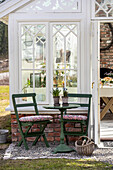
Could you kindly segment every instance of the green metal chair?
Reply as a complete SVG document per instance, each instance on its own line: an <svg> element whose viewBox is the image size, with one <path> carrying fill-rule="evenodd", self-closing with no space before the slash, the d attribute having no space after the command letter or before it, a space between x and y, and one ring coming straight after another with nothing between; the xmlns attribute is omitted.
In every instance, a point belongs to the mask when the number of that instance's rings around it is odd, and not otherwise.
<svg viewBox="0 0 113 170"><path fill-rule="evenodd" d="M71 102L68 104L77 104L81 106L79 107L83 107L87 108L87 113L86 117L85 115L80 115L76 113L76 115L74 114L69 114L65 113L63 116L64 128L64 134L66 139L66 143L69 144L68 141L67 135L68 137L68 135L75 136L87 136L88 134L88 126L89 122L90 110L91 99L92 95L90 94L79 94L69 93L68 96L70 98L76 98L77 100L82 98L83 100L83 98L87 100L85 103L77 102ZM74 127L77 128L82 129L79 131L69 131L67 127L66 129L66 124L70 122L72 123L74 123ZM75 125L79 125L79 127L77 126Z"/></svg>
<svg viewBox="0 0 113 170"><path fill-rule="evenodd" d="M47 125L47 124L51 123L52 119L52 116L47 116L39 115L39 114L36 101L35 96L37 95L34 93L27 93L25 94L13 94L12 97L14 109L20 132L22 138L19 143L18 146L22 146L21 145L23 142L26 150L28 150L29 149L27 144L26 139L28 137L36 137L36 138L33 143L33 145L35 145L40 137L42 136L44 139L44 141L47 147L49 147L49 145L46 138L44 131ZM35 113L35 115L33 116L27 116L19 118L18 108L25 107L32 107L30 106L34 107ZM32 101L28 102L30 103L25 102L23 103L17 102L18 98L27 98L25 97L29 98L28 97L32 98ZM32 132L33 125L36 125L37 127L37 132ZM24 133L24 130L25 126L27 130Z"/></svg>

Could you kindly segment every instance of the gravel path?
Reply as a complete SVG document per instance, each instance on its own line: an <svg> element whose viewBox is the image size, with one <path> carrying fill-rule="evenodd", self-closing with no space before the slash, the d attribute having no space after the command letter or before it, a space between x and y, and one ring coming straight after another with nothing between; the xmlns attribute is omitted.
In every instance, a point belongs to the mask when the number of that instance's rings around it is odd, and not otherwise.
<svg viewBox="0 0 113 170"><path fill-rule="evenodd" d="M30 142L29 141L28 145L30 149L28 150L29 151L25 150L24 145L23 145L20 147L17 146L17 143L14 143L10 144L5 153L3 159L30 159L47 158L59 158L76 159L94 159L98 161L107 162L111 164L113 164L113 148L103 148L105 149L99 148L95 149L92 155L93 156L81 156L76 153L76 152L65 153L61 153L53 154L53 151L57 145L57 144L50 143L50 147L48 148L43 144L38 142L36 145L37 146L32 146L32 143ZM70 146L73 147L75 146Z"/></svg>

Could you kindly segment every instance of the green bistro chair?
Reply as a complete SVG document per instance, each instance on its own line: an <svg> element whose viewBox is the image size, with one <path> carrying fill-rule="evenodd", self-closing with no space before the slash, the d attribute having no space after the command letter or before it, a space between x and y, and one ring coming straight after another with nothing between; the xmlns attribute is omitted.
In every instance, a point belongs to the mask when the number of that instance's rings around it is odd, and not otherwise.
<svg viewBox="0 0 113 170"><path fill-rule="evenodd" d="M26 142L26 138L29 137L36 137L36 138L33 143L33 145L35 145L40 137L42 136L44 139L46 146L49 147L49 145L46 138L44 131L47 125L47 124L51 123L52 119L52 116L47 116L39 115L36 101L35 96L37 95L34 93L28 93L24 94L13 94L12 97L14 109L20 132L22 138L19 143L18 146L22 146L21 145L23 142L26 150L28 150L29 149L27 144ZM18 108L25 107L32 107L30 106L34 107L35 113L35 115L33 116L27 116L19 118ZM18 102L17 104L17 98L25 98L27 97L32 98L32 102L31 100L28 104L27 102L22 103ZM32 132L33 125L37 125L37 132ZM27 130L24 133L24 128L25 126ZM39 130L38 128L39 126Z"/></svg>
<svg viewBox="0 0 113 170"><path fill-rule="evenodd" d="M66 143L69 144L68 141L67 135L68 137L68 135L75 136L87 136L88 134L88 126L89 122L90 110L91 99L92 95L90 94L78 94L70 93L69 92L68 97L72 99L72 98L74 99L75 97L78 101L78 99L84 99L82 98L87 99L84 101L88 101L84 103L78 102L68 103L71 104L77 104L81 106L79 107L83 107L87 108L87 115L81 115L77 113L75 114L66 114L66 112L63 116L64 128L64 134L66 139ZM70 122L72 123L74 123L74 127L77 128L82 129L79 131L69 131L67 127L66 129L66 124ZM78 125L80 126L75 126Z"/></svg>

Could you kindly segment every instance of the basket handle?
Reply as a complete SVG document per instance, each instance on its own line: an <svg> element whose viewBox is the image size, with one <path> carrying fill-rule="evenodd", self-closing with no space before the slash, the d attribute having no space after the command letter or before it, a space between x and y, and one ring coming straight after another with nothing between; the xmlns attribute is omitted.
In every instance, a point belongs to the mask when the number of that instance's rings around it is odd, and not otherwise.
<svg viewBox="0 0 113 170"><path fill-rule="evenodd" d="M91 141L91 139L87 136L82 136L77 139L79 140L83 138L87 138L87 140L88 138L87 143Z"/></svg>

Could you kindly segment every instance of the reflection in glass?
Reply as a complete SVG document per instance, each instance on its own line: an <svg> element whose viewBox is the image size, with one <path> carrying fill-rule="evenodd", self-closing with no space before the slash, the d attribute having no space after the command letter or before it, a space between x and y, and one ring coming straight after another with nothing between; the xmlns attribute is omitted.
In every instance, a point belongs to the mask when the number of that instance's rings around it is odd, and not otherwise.
<svg viewBox="0 0 113 170"><path fill-rule="evenodd" d="M44 62L46 62L46 49L45 51L46 47L46 38L43 36L39 36L39 34L36 38L35 51L35 57L36 55L35 60L35 64L36 68L39 68L39 65Z"/></svg>
<svg viewBox="0 0 113 170"><path fill-rule="evenodd" d="M77 93L77 71L72 70L68 70L66 73L66 86L69 94L70 93Z"/></svg>
<svg viewBox="0 0 113 170"><path fill-rule="evenodd" d="M54 70L53 77L53 87L63 87L64 78L64 74L65 74L64 70Z"/></svg>
<svg viewBox="0 0 113 170"><path fill-rule="evenodd" d="M77 71L73 70L70 70L66 71L66 87L77 87Z"/></svg>
<svg viewBox="0 0 113 170"><path fill-rule="evenodd" d="M53 61L54 65L54 69L56 69L56 67L57 69L59 62L61 66L61 63L64 67L64 53L63 55L64 47L64 39L62 35L58 32L53 38L53 45L54 43L53 48L53 55L54 63Z"/></svg>
<svg viewBox="0 0 113 170"><path fill-rule="evenodd" d="M77 36L71 32L70 32L66 38L66 63L70 65L70 69L76 69L77 67Z"/></svg>
<svg viewBox="0 0 113 170"><path fill-rule="evenodd" d="M37 101L46 101L46 71L44 70L37 70L39 71L35 71L34 77L35 79L34 83L35 81L35 91L37 95Z"/></svg>
<svg viewBox="0 0 113 170"><path fill-rule="evenodd" d="M33 89L30 88L30 75L33 74L32 71L22 71L22 90L24 93L33 92Z"/></svg>
<svg viewBox="0 0 113 170"><path fill-rule="evenodd" d="M35 88L38 88L39 87L43 89L45 86L46 88L46 71L44 70L38 70L40 71L36 71L35 74L35 80L36 84L35 82Z"/></svg>
<svg viewBox="0 0 113 170"><path fill-rule="evenodd" d="M45 101L46 99L46 71L42 70L38 71L34 73L32 72L34 71L22 71L22 90L25 94L26 93L36 92L37 96L37 101Z"/></svg>
<svg viewBox="0 0 113 170"><path fill-rule="evenodd" d="M29 92L36 92L37 94L37 101L45 101L46 99L46 31L45 27L46 28L44 24L31 25L27 24L29 25L22 25L21 30L21 44L22 68L22 90L24 93Z"/></svg>
<svg viewBox="0 0 113 170"><path fill-rule="evenodd" d="M113 15L113 0L95 0L95 16L98 17L112 17Z"/></svg>
<svg viewBox="0 0 113 170"><path fill-rule="evenodd" d="M46 62L46 34L45 25L43 24L39 24L41 25L22 25L21 31L22 31L21 41L22 57L22 67L23 69L30 68L28 69L33 69L33 63L35 67L39 69L39 67L38 67L42 62Z"/></svg>
<svg viewBox="0 0 113 170"><path fill-rule="evenodd" d="M63 87L63 83L64 81L64 86L67 87L72 88L77 87L77 77L76 73L77 67L77 52L78 54L77 47L78 47L77 42L77 25L75 24L57 24L53 25L53 57L54 61L53 62L53 70L54 68L53 77L53 87L57 86L59 87Z"/></svg>

